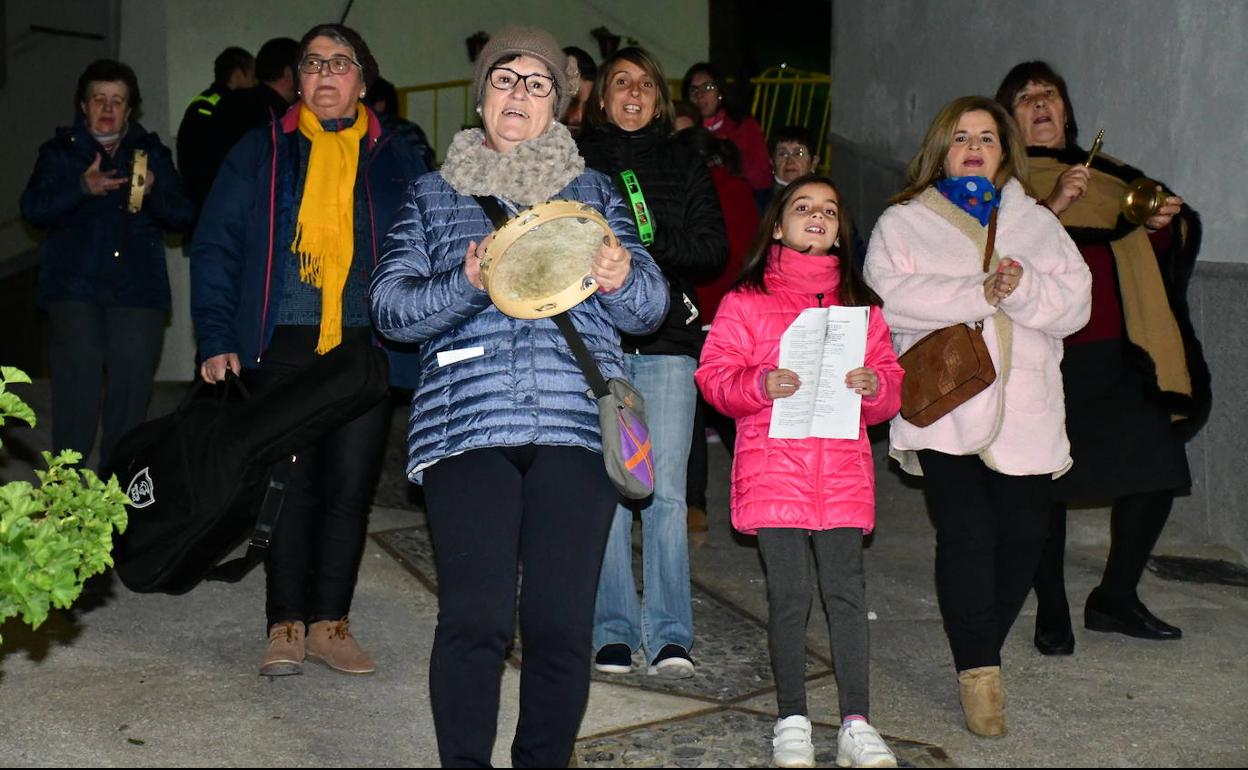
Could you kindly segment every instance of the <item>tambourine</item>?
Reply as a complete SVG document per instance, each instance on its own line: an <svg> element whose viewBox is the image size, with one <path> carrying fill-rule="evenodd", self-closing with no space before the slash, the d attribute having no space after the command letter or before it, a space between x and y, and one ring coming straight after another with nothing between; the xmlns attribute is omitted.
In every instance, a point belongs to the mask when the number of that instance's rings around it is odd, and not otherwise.
<svg viewBox="0 0 1248 770"><path fill-rule="evenodd" d="M618 240L601 214L589 205L574 201L551 201L525 209L498 228L493 240L481 255L480 277L495 306L503 313L516 318L533 319L550 317L578 305L596 291L598 285L590 273L594 257L603 245L616 247Z"/></svg>
<svg viewBox="0 0 1248 770"><path fill-rule="evenodd" d="M147 153L142 150L135 150L133 155L128 207L129 213L137 213L141 209L146 189L146 177L148 161Z"/></svg>

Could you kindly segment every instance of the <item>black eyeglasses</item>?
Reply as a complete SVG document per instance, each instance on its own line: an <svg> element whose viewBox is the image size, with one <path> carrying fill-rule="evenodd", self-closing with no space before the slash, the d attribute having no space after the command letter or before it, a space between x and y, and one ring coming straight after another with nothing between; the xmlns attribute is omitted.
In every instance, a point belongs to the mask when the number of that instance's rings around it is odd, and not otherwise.
<svg viewBox="0 0 1248 770"><path fill-rule="evenodd" d="M326 65L332 74L339 75L346 75L352 66L363 68L358 61L346 57L336 56L325 59L313 56L306 56L299 64L299 69L302 73L313 75L321 73Z"/></svg>
<svg viewBox="0 0 1248 770"><path fill-rule="evenodd" d="M496 89L503 91L512 91L518 83L523 82L526 90L529 95L539 98L548 97L554 89L554 80L550 77L535 73L523 75L507 67L494 67L489 72L490 84Z"/></svg>

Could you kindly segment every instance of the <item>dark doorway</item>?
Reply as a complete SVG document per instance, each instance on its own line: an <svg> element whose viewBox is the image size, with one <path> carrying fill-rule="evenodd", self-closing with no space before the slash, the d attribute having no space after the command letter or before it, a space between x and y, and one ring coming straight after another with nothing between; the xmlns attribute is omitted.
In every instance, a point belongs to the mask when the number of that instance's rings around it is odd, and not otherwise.
<svg viewBox="0 0 1248 770"><path fill-rule="evenodd" d="M766 69L783 64L799 69L828 74L830 69L832 16L831 0L811 0L801 3L782 4L758 2L754 0L709 0L710 60L735 82L733 93L737 103L748 107L751 94L748 81Z"/></svg>

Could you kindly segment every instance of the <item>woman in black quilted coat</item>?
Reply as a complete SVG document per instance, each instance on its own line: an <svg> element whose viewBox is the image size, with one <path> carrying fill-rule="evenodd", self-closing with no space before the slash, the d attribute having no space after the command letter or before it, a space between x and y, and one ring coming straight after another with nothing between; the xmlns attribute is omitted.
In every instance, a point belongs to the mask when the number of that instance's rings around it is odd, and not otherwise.
<svg viewBox="0 0 1248 770"><path fill-rule="evenodd" d="M670 284L670 311L659 331L647 336L622 338L629 377L645 397L655 461L656 492L641 506L645 571L643 600L639 602L632 569L631 536L634 509L621 505L617 509L607 547L597 597L594 632L595 666L601 672L623 674L632 671L632 653L643 650L647 673L672 678L692 677L694 669L690 653L693 644L686 520L686 471L697 392L693 379L702 338L695 283L716 277L726 266L728 248L717 197L706 165L687 147L673 140L674 110L666 78L652 55L636 47L620 50L601 67L588 107L591 129L578 143L588 166L619 180L622 171L634 172L653 227L653 242L647 246ZM639 222L644 242L646 228Z"/></svg>

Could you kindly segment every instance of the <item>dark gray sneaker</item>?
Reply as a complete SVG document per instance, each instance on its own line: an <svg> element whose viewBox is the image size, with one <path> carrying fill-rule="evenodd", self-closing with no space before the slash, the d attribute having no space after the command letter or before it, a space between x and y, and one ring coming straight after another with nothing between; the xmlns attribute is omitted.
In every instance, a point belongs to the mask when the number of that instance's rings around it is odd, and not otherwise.
<svg viewBox="0 0 1248 770"><path fill-rule="evenodd" d="M597 671L610 674L626 674L632 671L632 653L628 645L621 643L607 644L599 650L595 656L594 667Z"/></svg>

